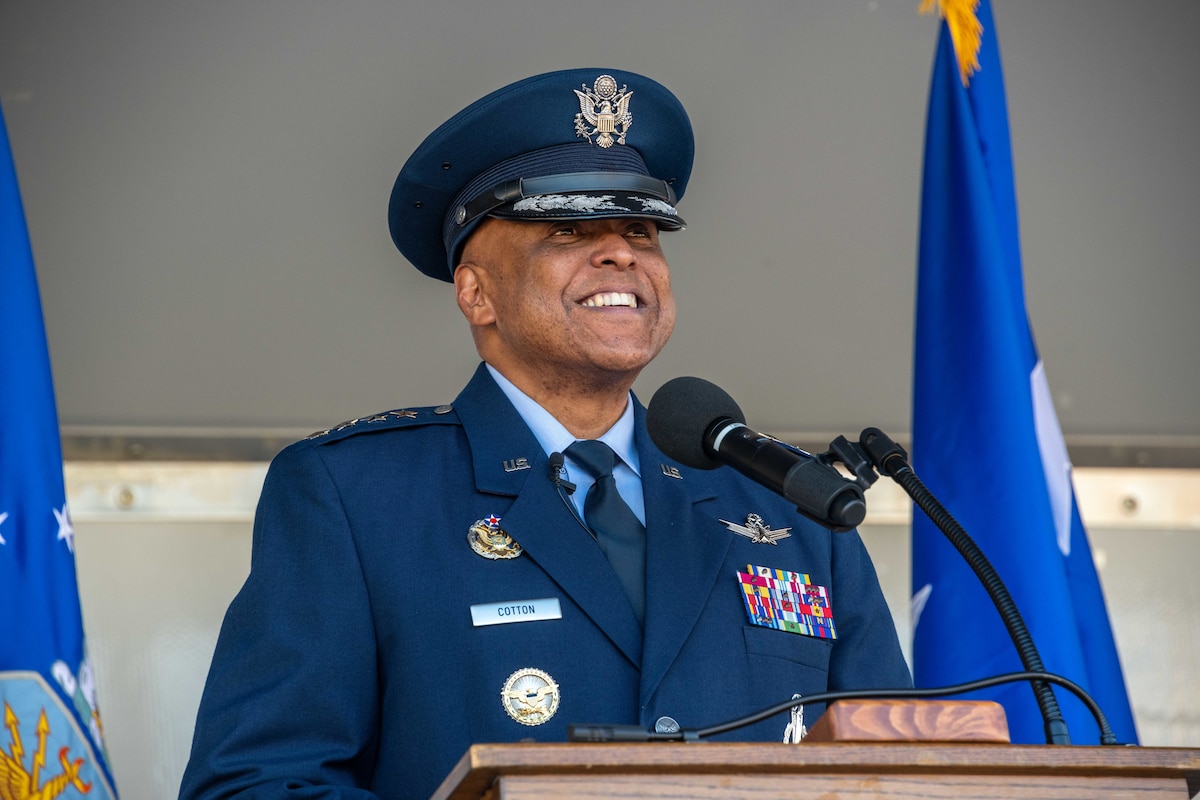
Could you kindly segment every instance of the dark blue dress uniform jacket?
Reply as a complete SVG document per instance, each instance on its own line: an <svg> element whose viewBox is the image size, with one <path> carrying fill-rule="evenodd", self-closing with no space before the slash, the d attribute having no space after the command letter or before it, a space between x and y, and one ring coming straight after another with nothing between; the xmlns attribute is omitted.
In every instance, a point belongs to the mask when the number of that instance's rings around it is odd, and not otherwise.
<svg viewBox="0 0 1200 800"><path fill-rule="evenodd" d="M835 689L906 686L912 683L871 562L856 532L834 534L800 517L787 502L726 468L706 473L671 463L648 439L642 406L635 417L647 517L647 609L644 635L607 559L566 507L548 476L548 459L526 425L482 366L451 410L369 419L293 445L276 457L266 478L255 525L250 576L225 617L200 709L191 758L180 793L183 798L426 798L471 744L521 740L565 742L568 723L631 723L651 728L662 714L689 728L716 724L790 698ZM830 590L836 641L750 626L736 572L751 564L805 573ZM561 703L556 715L536 728L516 723L501 705L501 688L508 675L526 666L545 671L560 685ZM557 597L562 619L473 627L470 605ZM525 551L513 560L486 560L467 546L468 527L491 514ZM734 535L718 519L742 523L754 512L774 529L791 526L791 536L772 546ZM728 740L782 741L787 713L726 735ZM821 708L808 707L809 725Z"/></svg>

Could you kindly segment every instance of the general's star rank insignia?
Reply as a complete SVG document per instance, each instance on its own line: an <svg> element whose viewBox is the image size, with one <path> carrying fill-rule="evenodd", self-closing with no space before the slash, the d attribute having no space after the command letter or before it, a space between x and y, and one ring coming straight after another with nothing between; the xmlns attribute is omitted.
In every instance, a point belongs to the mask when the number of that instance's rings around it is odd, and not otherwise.
<svg viewBox="0 0 1200 800"><path fill-rule="evenodd" d="M522 554L523 548L504 531L499 526L500 518L493 514L471 525L467 535L468 542L474 552L483 557L493 560L515 559Z"/></svg>
<svg viewBox="0 0 1200 800"><path fill-rule="evenodd" d="M753 513L747 516L745 526L722 519L718 520L731 531L750 539L754 543L764 543L772 545L777 545L778 540L790 537L790 527L774 530L766 524L761 516Z"/></svg>

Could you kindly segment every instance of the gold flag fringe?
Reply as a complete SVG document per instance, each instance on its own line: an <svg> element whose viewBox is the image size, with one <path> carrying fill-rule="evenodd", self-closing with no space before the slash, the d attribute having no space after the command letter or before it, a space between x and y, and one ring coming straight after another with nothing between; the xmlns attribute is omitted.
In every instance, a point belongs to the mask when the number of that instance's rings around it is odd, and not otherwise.
<svg viewBox="0 0 1200 800"><path fill-rule="evenodd" d="M937 12L941 18L947 21L951 35L963 85L968 87L971 76L981 68L978 59L981 42L983 27L976 15L979 0L922 0L918 12L925 14Z"/></svg>

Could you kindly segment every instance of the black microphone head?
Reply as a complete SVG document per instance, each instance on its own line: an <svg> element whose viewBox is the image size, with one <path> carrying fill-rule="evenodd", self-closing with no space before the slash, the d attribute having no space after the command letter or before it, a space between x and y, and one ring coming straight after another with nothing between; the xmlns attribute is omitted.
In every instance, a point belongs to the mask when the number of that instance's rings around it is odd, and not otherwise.
<svg viewBox="0 0 1200 800"><path fill-rule="evenodd" d="M725 419L745 424L744 414L732 397L715 384L696 377L678 377L667 382L652 397L647 410L647 426L652 441L667 456L689 467L700 469L713 469L723 464L711 456L706 448L705 440L708 429L714 422Z"/></svg>

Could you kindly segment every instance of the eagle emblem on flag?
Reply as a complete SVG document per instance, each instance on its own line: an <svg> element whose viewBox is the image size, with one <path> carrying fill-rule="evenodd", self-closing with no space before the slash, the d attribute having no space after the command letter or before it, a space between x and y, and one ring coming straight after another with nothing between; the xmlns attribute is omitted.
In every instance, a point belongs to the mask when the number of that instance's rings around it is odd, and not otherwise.
<svg viewBox="0 0 1200 800"><path fill-rule="evenodd" d="M69 788L73 788L81 794L88 794L92 788L92 783L82 780L81 771L87 761L82 758L70 758L70 747L64 746L58 749L57 760L61 772L51 776L42 776L41 771L47 763L47 738L52 730L44 707L40 710L36 727L36 745L29 755L28 767L25 762L26 751L21 735L21 720L6 701L4 707L4 724L9 736L8 754L0 750L0 799L5 800L28 800L35 798L50 800L57 797Z"/></svg>

